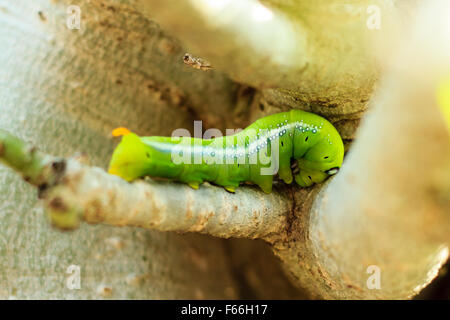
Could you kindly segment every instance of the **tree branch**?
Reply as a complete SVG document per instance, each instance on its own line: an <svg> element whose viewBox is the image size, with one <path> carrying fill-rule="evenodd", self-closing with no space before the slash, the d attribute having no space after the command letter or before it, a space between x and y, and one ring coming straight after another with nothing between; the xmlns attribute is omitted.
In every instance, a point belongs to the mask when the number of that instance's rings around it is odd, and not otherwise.
<svg viewBox="0 0 450 320"><path fill-rule="evenodd" d="M366 116L361 126L357 139L349 153L339 174L323 188L311 204L311 209L297 216L290 240L291 245L282 247L278 252L302 284L312 292L326 298L401 299L413 297L432 281L449 256L450 234L450 200L442 194L449 189L449 172L450 146L448 132L436 99L439 83L450 75L450 46L442 44L450 43L450 29L442 27L449 21L450 5L445 1L428 1L417 10L419 16L406 24L397 43L398 49L390 54L390 58L376 98L372 100L373 108ZM379 273L381 287L369 287L368 282L375 271Z"/></svg>
<svg viewBox="0 0 450 320"><path fill-rule="evenodd" d="M285 190L267 195L251 187L239 188L235 194L230 194L221 188L205 185L198 190L194 190L184 185L167 182L141 181L129 183L98 168L85 166L73 159L56 158L39 152L34 148L29 147L21 140L4 131L0 131L1 161L22 174L26 181L38 187L53 225L65 229L76 228L80 220L92 223L104 223L117 226L132 226L148 228L164 231L197 232L224 237L268 238L280 232L286 224L287 216L291 211L292 202Z"/></svg>

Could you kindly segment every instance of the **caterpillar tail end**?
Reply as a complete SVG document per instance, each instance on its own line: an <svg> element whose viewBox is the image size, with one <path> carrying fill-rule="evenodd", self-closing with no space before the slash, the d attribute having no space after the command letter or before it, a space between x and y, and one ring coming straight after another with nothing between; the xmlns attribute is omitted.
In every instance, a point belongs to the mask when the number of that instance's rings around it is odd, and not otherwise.
<svg viewBox="0 0 450 320"><path fill-rule="evenodd" d="M129 182L137 179L145 175L147 162L147 156L148 147L141 141L140 137L123 127L120 127L113 130L111 134L115 137L118 137L122 136L122 139L114 151L109 164L108 173L114 175L118 176Z"/></svg>

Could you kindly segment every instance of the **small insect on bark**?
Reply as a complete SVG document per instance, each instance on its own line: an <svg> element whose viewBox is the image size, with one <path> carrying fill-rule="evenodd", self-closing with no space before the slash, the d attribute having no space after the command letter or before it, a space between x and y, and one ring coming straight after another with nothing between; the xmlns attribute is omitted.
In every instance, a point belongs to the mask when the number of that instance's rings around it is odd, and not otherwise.
<svg viewBox="0 0 450 320"><path fill-rule="evenodd" d="M43 12L42 11L38 11L38 15L41 20L43 21L47 21L47 19Z"/></svg>
<svg viewBox="0 0 450 320"><path fill-rule="evenodd" d="M201 58L195 57L188 53L185 53L183 57L183 60L185 64L191 67L196 69L205 71L210 70L213 68L209 62Z"/></svg>

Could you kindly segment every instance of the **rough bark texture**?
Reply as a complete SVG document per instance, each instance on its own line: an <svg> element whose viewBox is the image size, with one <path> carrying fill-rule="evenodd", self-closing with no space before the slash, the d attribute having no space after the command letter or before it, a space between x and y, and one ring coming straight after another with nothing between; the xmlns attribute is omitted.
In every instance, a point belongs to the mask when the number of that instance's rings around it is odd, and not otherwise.
<svg viewBox="0 0 450 320"><path fill-rule="evenodd" d="M366 108L378 75L378 69L373 56L372 39L380 34L375 30L367 29L366 23L370 15L367 11L368 6L378 6L384 24L389 22L395 12L392 1L377 1L355 0L344 3L338 0L304 1L282 1L266 0L261 2L269 8L273 8L273 19L266 21L255 19L252 9L257 11L259 1L251 0L223 2L225 5L212 5L209 0L185 1L156 1L134 0L133 4L149 17L159 22L167 31L176 36L194 53L205 56L220 69L225 70L235 80L261 89L261 97L258 101L260 106L271 107L277 111L295 108L318 113L335 122L346 140L353 139L357 122Z"/></svg>

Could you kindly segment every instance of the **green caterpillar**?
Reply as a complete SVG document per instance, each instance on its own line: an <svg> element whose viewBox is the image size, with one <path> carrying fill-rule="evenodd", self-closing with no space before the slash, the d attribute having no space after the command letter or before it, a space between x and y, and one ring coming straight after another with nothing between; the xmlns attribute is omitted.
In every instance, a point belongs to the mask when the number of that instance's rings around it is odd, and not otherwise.
<svg viewBox="0 0 450 320"><path fill-rule="evenodd" d="M242 182L249 182L258 185L266 194L272 191L273 175L277 173L282 180L288 184L295 180L298 185L306 187L323 181L329 176L337 173L343 161L344 149L342 139L332 124L318 115L298 110L293 110L261 118L245 129L233 135L208 139L185 137L140 137L123 128L118 128L113 135L124 135L114 152L110 162L109 173L120 176L128 182L144 176L159 177L186 183L196 189L205 181L222 186L232 193ZM294 178L291 168L291 159L296 159L299 171Z"/></svg>

